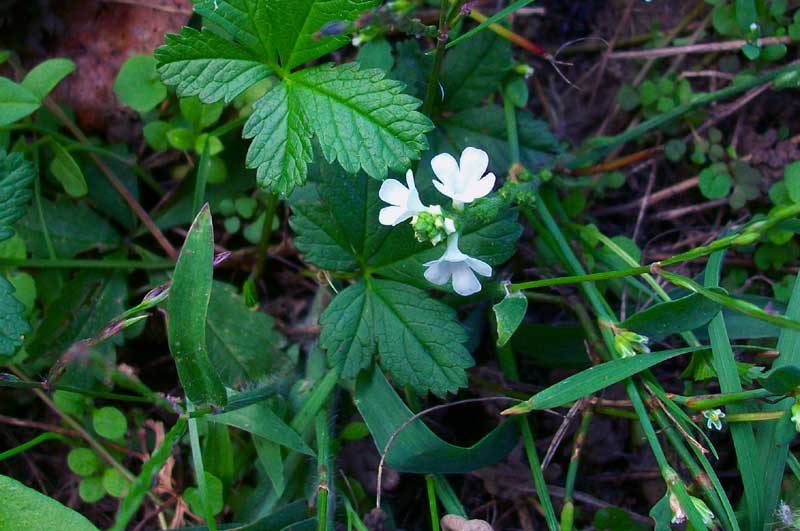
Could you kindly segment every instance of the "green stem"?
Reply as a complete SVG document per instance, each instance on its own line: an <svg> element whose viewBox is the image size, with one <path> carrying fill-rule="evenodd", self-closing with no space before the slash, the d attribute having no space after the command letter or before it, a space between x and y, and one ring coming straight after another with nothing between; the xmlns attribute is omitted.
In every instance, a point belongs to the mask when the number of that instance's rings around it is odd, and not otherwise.
<svg viewBox="0 0 800 531"><path fill-rule="evenodd" d="M653 408L653 416L681 460L685 463L694 482L703 492L704 497L711 503L714 511L717 515L723 515L727 514L722 506L718 497L707 481L706 474L696 462L684 443L684 440L679 436L674 427L669 421L664 412L657 408Z"/></svg>
<svg viewBox="0 0 800 531"><path fill-rule="evenodd" d="M55 260L57 257L47 225L44 214L41 197L41 174L39 166L39 162L38 149L34 153L34 162L37 173L36 177L34 180L34 194L37 213L48 253L51 260Z"/></svg>
<svg viewBox="0 0 800 531"><path fill-rule="evenodd" d="M328 531L328 529L333 529L333 525L329 526L329 512L328 507L329 485L329 479L328 474L330 467L330 433L327 410L323 410L318 413L316 419L317 463L317 511L318 531Z"/></svg>
<svg viewBox="0 0 800 531"><path fill-rule="evenodd" d="M426 92L422 108L422 113L429 117L432 117L436 97L440 92L439 79L439 74L445 53L445 46L447 42L447 0L441 0L437 37L434 59L432 68L428 78Z"/></svg>
<svg viewBox="0 0 800 531"><path fill-rule="evenodd" d="M586 440L593 415L593 411L591 407L587 407L582 415L581 422L575 436L573 444L573 448L566 476L564 492L564 505L562 509L560 523L561 527L561 531L571 531L573 527L574 517L574 501L573 496L576 478L580 459L581 451Z"/></svg>
<svg viewBox="0 0 800 531"><path fill-rule="evenodd" d="M676 402L696 411L701 411L715 408L747 400L760 399L771 397L773 393L765 389L755 389L738 392L724 393L716 395L702 395L687 397L675 395L669 397Z"/></svg>
<svg viewBox="0 0 800 531"><path fill-rule="evenodd" d="M428 473L425 477L429 506L429 510L431 521L431 527L432 531L440 531L437 501L435 489L434 476Z"/></svg>
<svg viewBox="0 0 800 531"><path fill-rule="evenodd" d="M516 116L516 108L508 94L507 90L504 90L503 105L505 117L508 140L510 151L510 162L512 166L521 162L518 134L518 126Z"/></svg>
<svg viewBox="0 0 800 531"><path fill-rule="evenodd" d="M52 440L60 440L64 442L69 442L69 440L64 436L60 434L51 432L46 432L40 434L32 439L20 445L3 452L0 452L0 461L7 459L26 451L44 442Z"/></svg>
<svg viewBox="0 0 800 531"><path fill-rule="evenodd" d="M210 146L210 141L206 140L203 151L199 160L196 175L196 181L193 199L192 216L195 216L200 210L204 202L206 190L208 174L210 170L210 156L209 152Z"/></svg>
<svg viewBox="0 0 800 531"><path fill-rule="evenodd" d="M795 330L800 330L800 322L794 320L783 316L769 313L749 302L731 297L717 291L710 289L704 287L690 278L674 273L663 270L658 272L664 279L675 285L699 294L725 307L743 314L775 325L782 328L787 328Z"/></svg>
<svg viewBox="0 0 800 531"><path fill-rule="evenodd" d="M22 267L32 269L120 269L143 270L166 270L175 268L175 262L170 260L149 261L123 260L61 259L57 258L47 259L22 259L0 258L0 267Z"/></svg>
<svg viewBox="0 0 800 531"><path fill-rule="evenodd" d="M206 482L205 473L197 423L197 419L189 417L188 423L190 442L195 477L200 497L209 531L217 531L216 521L210 507L208 496L208 487ZM187 409L190 413L195 409L187 397L186 399Z"/></svg>
<svg viewBox="0 0 800 531"><path fill-rule="evenodd" d="M548 528L552 531L557 531L559 526L549 494L548 488L541 467L541 463L539 459L530 425L526 416L521 416L518 420L523 437L523 442L530 469L538 496L544 510L544 514Z"/></svg>
<svg viewBox="0 0 800 531"><path fill-rule="evenodd" d="M725 416L725 421L729 423L742 422L754 422L771 421L781 419L785 413L784 411L768 411L764 412L740 413L732 413Z"/></svg>
<svg viewBox="0 0 800 531"><path fill-rule="evenodd" d="M268 196L266 201L266 205L264 223L262 227L262 232L258 246L258 252L256 266L253 272L253 280L260 278L263 274L269 247L269 242L272 232L273 220L280 200L276 194L271 192Z"/></svg>

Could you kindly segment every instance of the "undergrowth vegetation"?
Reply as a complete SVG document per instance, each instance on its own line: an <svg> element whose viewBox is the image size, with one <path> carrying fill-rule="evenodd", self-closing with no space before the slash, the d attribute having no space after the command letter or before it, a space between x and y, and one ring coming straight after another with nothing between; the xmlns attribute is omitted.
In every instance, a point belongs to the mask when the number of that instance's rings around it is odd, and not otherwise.
<svg viewBox="0 0 800 531"><path fill-rule="evenodd" d="M114 77L113 91L131 118L132 136L120 144L86 128L58 92L76 73L76 61L62 57L33 62L18 49L4 52L0 96L0 530L279 529L546 529L800 529L800 467L793 444L800 429L800 283L795 282L800 251L800 135L798 113L800 8L787 0L720 0L668 2L549 3L446 0L197 0L184 26L150 54L131 54Z"/></svg>

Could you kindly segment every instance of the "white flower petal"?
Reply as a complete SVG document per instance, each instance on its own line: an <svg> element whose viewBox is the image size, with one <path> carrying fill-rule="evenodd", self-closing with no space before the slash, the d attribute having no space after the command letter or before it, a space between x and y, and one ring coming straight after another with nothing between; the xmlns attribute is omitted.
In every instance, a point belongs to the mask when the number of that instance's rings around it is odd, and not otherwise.
<svg viewBox="0 0 800 531"><path fill-rule="evenodd" d="M454 194L452 190L449 185L446 185L434 179L432 183L441 194L451 198Z"/></svg>
<svg viewBox="0 0 800 531"><path fill-rule="evenodd" d="M455 158L451 154L443 153L434 157L431 161L431 166L436 176L445 186L449 186L451 189L459 177L459 167Z"/></svg>
<svg viewBox="0 0 800 531"><path fill-rule="evenodd" d="M389 206L381 209L379 215L379 222L383 225L394 226L412 217L414 213L408 212L405 208L398 206Z"/></svg>
<svg viewBox="0 0 800 531"><path fill-rule="evenodd" d="M467 257L465 261L468 266L477 273L485 277L490 277L492 274L492 269L490 265L483 261L472 257Z"/></svg>
<svg viewBox="0 0 800 531"><path fill-rule="evenodd" d="M474 199L480 198L490 194L495 184L496 179L494 173L489 173L470 187L469 191Z"/></svg>
<svg viewBox="0 0 800 531"><path fill-rule="evenodd" d="M409 195L409 190L401 183L397 180L393 179L387 179L382 184L379 191L379 195L380 199L392 205L401 206L406 203Z"/></svg>
<svg viewBox="0 0 800 531"><path fill-rule="evenodd" d="M453 270L452 275L453 290L460 295L465 296L471 295L480 291L481 289L481 284L471 269L466 264L462 264L462 266Z"/></svg>
<svg viewBox="0 0 800 531"><path fill-rule="evenodd" d="M437 260L424 264L428 267L424 273L425 278L431 283L439 285L444 285L449 281L451 274L450 263L438 260Z"/></svg>
<svg viewBox="0 0 800 531"><path fill-rule="evenodd" d="M471 147L464 149L460 158L460 175L463 182L468 183L473 183L479 180L487 170L489 161L488 155L485 151Z"/></svg>

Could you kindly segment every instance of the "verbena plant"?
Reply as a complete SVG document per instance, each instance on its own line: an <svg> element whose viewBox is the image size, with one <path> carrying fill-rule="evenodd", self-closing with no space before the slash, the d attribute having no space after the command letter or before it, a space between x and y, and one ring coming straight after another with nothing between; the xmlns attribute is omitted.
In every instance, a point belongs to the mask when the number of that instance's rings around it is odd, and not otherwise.
<svg viewBox="0 0 800 531"><path fill-rule="evenodd" d="M635 244L579 221L581 195L558 193L569 188L599 193L624 183L601 162L612 151L655 130L670 135L665 154L676 162L687 152L682 136L706 106L769 84L780 90L798 85L798 65L781 61L786 50L762 47L760 36L796 33L796 19L759 1L714 2L713 25L721 35L742 37L742 54L756 66L716 92L692 93L687 81L647 82L626 92L646 118L615 136L598 138L568 150L528 111L524 65L515 65L503 18L531 1L516 1L490 19L474 15L464 1L441 2L437 28L418 22L411 2L366 0L202 0L193 6L203 28L185 27L154 53L129 59L114 85L119 98L142 115L146 142L156 152L179 149L192 161L173 170L183 184L154 218L140 206L140 180L160 196L166 190L126 154L90 141L47 95L75 67L69 60L47 60L17 82L0 77L0 115L6 148L0 155L0 348L0 386L35 392L68 426L71 436L52 431L0 454L4 460L54 438L71 445L67 466L80 477L80 499L91 504L109 495L120 499L111 529L125 529L145 505L170 492L157 475L188 444L194 481L176 500L214 530L223 511L243 529L364 529L401 520L379 491L384 468L425 475L432 528L439 529L439 505L456 518L468 516L444 475L470 472L497 463L522 441L546 527L569 530L586 520L576 518L575 486L581 448L595 414L630 418L648 444L664 482L664 496L649 512L658 529L685 522L692 528L765 529L777 522L796 529L795 509L780 498L785 473L800 473L790 445L800 425L800 284L795 283L780 310L733 296L720 283L726 250L749 251L766 241L778 246L794 240L800 208L800 170L790 165L769 209L729 228L708 244L644 265ZM426 426L423 400L464 390L485 325L500 367L509 380L521 379L512 340L524 332L530 301L572 308L594 363L528 398L500 389L504 420L471 447L450 445ZM293 346L259 307L266 258L281 202L288 206L294 244L320 285L306 324L319 327L318 342ZM156 307L165 315L167 339L183 394L167 397L151 390L128 367L116 365L115 349L136 337ZM0 529L95 529L88 520L10 477L0 476ZM545 480L529 419L539 411L569 406L582 414L558 501ZM722 145L717 130L707 143L695 135L695 156L701 192L711 199L754 200L753 169ZM381 458L375 504L351 478L339 481L335 459L341 441L371 436ZM140 465L129 467L119 449L138 444L128 431L131 420L107 402L145 404L172 415L172 428L158 432ZM214 279L214 267L234 258L214 248L219 227L256 245L252 273L236 285ZM506 263L514 257L523 229L520 215L532 229L545 278L530 280ZM717 452L706 432L718 430L731 438L739 473L733 489L724 489L715 467ZM682 382L660 379L657 365L680 356L690 359L682 376L683 394L668 392ZM380 34L388 25L434 38L428 54L412 38L392 45ZM354 31L365 44L354 61L321 63L350 43ZM598 394L616 383L625 389L628 409L604 406ZM337 430L332 420L350 397L362 420ZM655 301L622 319L619 307L627 292ZM777 351L769 365L738 362L733 352ZM543 288L571 285L580 290L581 302L543 295ZM162 232L192 220L179 254ZM690 278L673 267L706 258L703 274ZM133 240L150 234L166 258ZM637 528L625 513L614 513L620 530ZM126 309L130 287L138 287L141 303ZM231 133L239 129L248 146L242 150ZM174 511L158 509L163 528ZM603 174L601 180L581 181L578 175ZM482 23L463 24L470 13Z"/></svg>

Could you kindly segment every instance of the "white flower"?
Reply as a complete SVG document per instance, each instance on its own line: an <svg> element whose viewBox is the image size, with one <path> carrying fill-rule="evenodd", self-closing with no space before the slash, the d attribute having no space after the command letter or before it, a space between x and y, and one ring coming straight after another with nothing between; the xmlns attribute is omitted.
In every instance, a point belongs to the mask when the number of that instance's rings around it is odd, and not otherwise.
<svg viewBox="0 0 800 531"><path fill-rule="evenodd" d="M439 285L446 285L451 278L454 291L463 296L467 296L481 291L481 285L475 273L487 277L491 276L492 269L490 265L480 260L464 254L458 248L458 233L453 233L448 237L447 248L442 257L424 264L427 268L424 274L425 278L432 283Z"/></svg>
<svg viewBox="0 0 800 531"><path fill-rule="evenodd" d="M395 226L425 210L425 206L421 202L419 195L414 182L414 176L411 170L407 170L406 179L407 187L395 179L388 179L383 182L379 191L379 198L392 206L382 208L379 214L379 220L381 224L386 225Z"/></svg>
<svg viewBox="0 0 800 531"><path fill-rule="evenodd" d="M703 415L707 421L707 427L709 430L714 429L721 431L722 429L722 419L727 415L719 409L714 409L712 410L707 410L703 411Z"/></svg>
<svg viewBox="0 0 800 531"><path fill-rule="evenodd" d="M454 205L459 208L464 203L469 203L490 193L495 183L495 176L492 172L484 175L488 167L489 158L485 151L468 146L461 154L460 163L456 161L454 157L445 153L435 156L430 163L438 180L434 179L433 184L442 194L453 199Z"/></svg>

